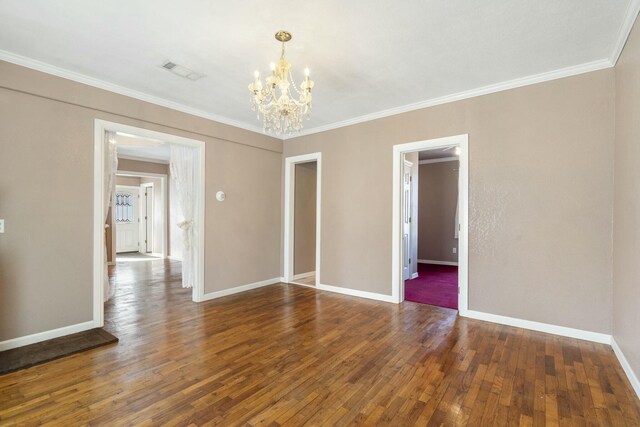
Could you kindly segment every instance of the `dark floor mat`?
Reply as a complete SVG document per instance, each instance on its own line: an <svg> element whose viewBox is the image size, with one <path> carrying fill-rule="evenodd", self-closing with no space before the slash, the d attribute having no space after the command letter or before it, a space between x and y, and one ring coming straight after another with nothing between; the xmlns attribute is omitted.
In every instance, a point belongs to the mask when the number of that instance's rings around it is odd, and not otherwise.
<svg viewBox="0 0 640 427"><path fill-rule="evenodd" d="M93 329L33 344L0 352L0 375L5 374L60 358L108 344L114 343L118 341L116 337L101 328Z"/></svg>

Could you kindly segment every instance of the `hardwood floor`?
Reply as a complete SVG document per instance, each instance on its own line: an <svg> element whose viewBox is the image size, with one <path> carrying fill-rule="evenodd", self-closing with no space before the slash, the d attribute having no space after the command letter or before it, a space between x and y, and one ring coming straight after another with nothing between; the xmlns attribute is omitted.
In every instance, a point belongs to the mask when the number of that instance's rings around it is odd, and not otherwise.
<svg viewBox="0 0 640 427"><path fill-rule="evenodd" d="M107 329L121 339L118 343L0 377L0 424L90 425L310 425L383 424L399 426L415 425L640 425L640 405L611 349L607 346L456 317L455 311L408 302L396 305L325 292L294 285L274 285L199 304L190 302L191 291L179 288L180 264L170 260L119 264L114 271L119 288L113 301L106 306Z"/></svg>
<svg viewBox="0 0 640 427"><path fill-rule="evenodd" d="M316 276L314 275L305 277L295 279L295 283L310 286L315 286L316 284L315 282Z"/></svg>

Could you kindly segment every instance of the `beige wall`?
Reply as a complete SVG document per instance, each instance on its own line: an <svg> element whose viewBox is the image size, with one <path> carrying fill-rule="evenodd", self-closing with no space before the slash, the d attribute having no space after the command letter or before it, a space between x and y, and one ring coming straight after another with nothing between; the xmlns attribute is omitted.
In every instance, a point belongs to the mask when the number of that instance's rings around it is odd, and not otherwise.
<svg viewBox="0 0 640 427"><path fill-rule="evenodd" d="M317 162L295 164L294 224L294 274L301 274L315 271L316 257L316 194Z"/></svg>
<svg viewBox="0 0 640 427"><path fill-rule="evenodd" d="M458 239L454 238L455 228L455 219L457 203L459 162L455 161L424 164L420 165L418 206L419 204L418 223L418 258L423 260L458 262L458 254L453 252L453 248L458 248Z"/></svg>
<svg viewBox="0 0 640 427"><path fill-rule="evenodd" d="M139 172L169 175L169 164L144 161L128 159L124 158L118 158L118 170L121 171Z"/></svg>
<svg viewBox="0 0 640 427"><path fill-rule="evenodd" d="M640 378L640 265L638 261L640 257L640 27L637 22L623 51L615 70L616 75L615 186L613 301L613 335L636 375Z"/></svg>
<svg viewBox="0 0 640 427"><path fill-rule="evenodd" d="M469 308L474 310L604 333L611 333L612 214L613 190L614 72L609 69L432 107L285 141L285 157L322 151L323 167L322 197L321 276L323 284L391 295L391 249L392 145L458 134L469 134L470 170Z"/></svg>
<svg viewBox="0 0 640 427"><path fill-rule="evenodd" d="M205 292L213 292L280 276L281 192L281 141L269 137L154 105L0 61L0 217L6 220L6 232L0 236L0 341L76 324L92 320L93 184L93 159L94 119L100 119L206 141ZM224 203L215 202L216 190L225 190L228 197ZM72 194L72 203L60 195Z"/></svg>
<svg viewBox="0 0 640 427"><path fill-rule="evenodd" d="M116 185L136 186L140 186L141 181L140 177L120 176L116 176Z"/></svg>

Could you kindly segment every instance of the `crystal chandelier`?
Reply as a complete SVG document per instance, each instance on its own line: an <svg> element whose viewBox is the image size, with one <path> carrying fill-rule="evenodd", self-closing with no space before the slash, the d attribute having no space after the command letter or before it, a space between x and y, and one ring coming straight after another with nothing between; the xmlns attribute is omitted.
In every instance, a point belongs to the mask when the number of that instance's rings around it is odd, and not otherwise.
<svg viewBox="0 0 640 427"><path fill-rule="evenodd" d="M251 93L251 100L252 110L257 112L258 120L262 114L264 132L269 131L279 134L297 132L303 128L302 122L304 118L308 119L311 108L312 96L311 91L315 83L309 77L309 68L304 69L305 79L299 86L299 91L295 84L291 72L291 65L285 58L285 45L292 37L291 33L284 31L278 31L275 35L276 39L282 43L280 60L276 63L271 63L271 76L266 78L264 87L258 70L254 74L255 80L247 87ZM296 92L298 99L291 93L291 87Z"/></svg>

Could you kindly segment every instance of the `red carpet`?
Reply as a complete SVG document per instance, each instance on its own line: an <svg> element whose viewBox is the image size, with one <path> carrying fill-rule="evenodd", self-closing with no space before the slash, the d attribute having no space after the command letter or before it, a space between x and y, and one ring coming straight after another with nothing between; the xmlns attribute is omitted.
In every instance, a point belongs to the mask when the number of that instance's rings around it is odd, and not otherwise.
<svg viewBox="0 0 640 427"><path fill-rule="evenodd" d="M419 277L415 279L405 281L405 300L447 308L458 309L458 266L451 266L427 264L418 264L418 269Z"/></svg>

